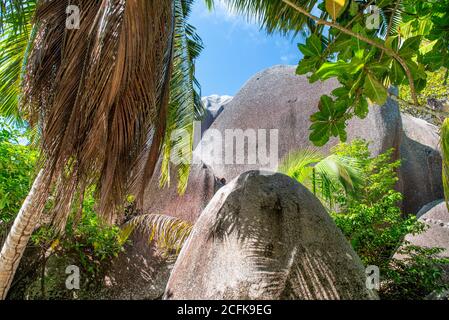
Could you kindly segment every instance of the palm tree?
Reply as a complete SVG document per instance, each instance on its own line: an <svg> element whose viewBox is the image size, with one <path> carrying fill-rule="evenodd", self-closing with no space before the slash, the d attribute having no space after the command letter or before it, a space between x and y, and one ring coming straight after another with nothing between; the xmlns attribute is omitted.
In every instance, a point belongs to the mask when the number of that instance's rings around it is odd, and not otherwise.
<svg viewBox="0 0 449 320"><path fill-rule="evenodd" d="M81 19L80 30L66 29L66 9L69 1L61 0L39 1L35 7L35 0L2 0L0 4L0 20L4 30L1 35L1 46L8 49L1 57L2 61L8 61L8 71L0 75L15 85L10 93L7 86L0 87L2 113L9 108L9 115L15 116L12 106L20 99L20 113L39 133L42 153L39 173L16 219L0 254L0 298L5 298L16 269L30 236L41 216L49 194L53 193L58 200L52 211L53 225L61 231L77 196L82 196L87 186L95 183L98 187L98 212L109 222L116 222L126 195L134 193L141 202L146 185L152 175L162 148L166 157L170 157L170 150L177 143L189 144L190 136L179 142L170 140L169 133L180 128L191 134L195 116L200 116L202 108L193 72L193 63L202 47L193 27L185 23L193 0L151 1L78 0L69 3L80 7ZM188 176L188 166L183 165L180 170L181 182ZM18 82L22 86L19 95Z"/></svg>
<svg viewBox="0 0 449 320"><path fill-rule="evenodd" d="M116 220L126 194L136 194L138 203L142 201L146 184L152 175L161 150L163 157L161 184L169 183L170 159L172 150L184 150L184 158L191 156L193 127L192 122L202 114L197 82L194 77L194 61L202 47L193 27L186 23L193 0L148 1L86 0L0 0L0 7L2 80L0 88L0 113L17 119L24 118L39 135L42 153L39 173L17 217L0 254L0 299L5 297L27 242L41 215L49 194L53 193L58 200L52 211L53 223L60 232L65 224L70 209L88 186L97 184L99 205L97 210L109 223ZM258 18L268 31L301 31L304 23L310 24L309 20L280 1L228 1L232 6ZM69 4L79 6L81 14L79 30L66 29L66 9ZM189 171L189 163L178 163L179 191L185 190ZM185 134L180 140L171 140L171 134L181 129ZM205 0L209 7L213 7L213 0Z"/></svg>

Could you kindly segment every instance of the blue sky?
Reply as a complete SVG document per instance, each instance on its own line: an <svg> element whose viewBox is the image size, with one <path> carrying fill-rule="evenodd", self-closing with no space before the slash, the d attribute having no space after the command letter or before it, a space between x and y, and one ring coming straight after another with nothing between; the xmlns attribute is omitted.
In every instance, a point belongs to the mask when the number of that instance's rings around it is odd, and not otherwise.
<svg viewBox="0 0 449 320"><path fill-rule="evenodd" d="M204 5L204 0L197 0L193 9L190 21L197 29L199 34L203 40L205 48L197 62L196 74L201 84L203 96L214 94L225 95L235 95L245 82L258 71L277 64L297 64L301 56L297 46L299 38L293 40L279 35L268 35L255 23L249 23L245 18L231 12L222 4L217 1L215 11L209 12Z"/></svg>

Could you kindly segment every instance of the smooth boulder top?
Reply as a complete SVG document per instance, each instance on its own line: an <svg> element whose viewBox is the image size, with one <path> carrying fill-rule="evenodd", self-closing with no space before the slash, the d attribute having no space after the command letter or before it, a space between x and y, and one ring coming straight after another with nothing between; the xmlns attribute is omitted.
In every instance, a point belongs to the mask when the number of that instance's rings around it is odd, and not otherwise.
<svg viewBox="0 0 449 320"><path fill-rule="evenodd" d="M280 66L270 68L258 73L250 79L216 119L209 129L218 130L224 138L227 130L240 129L244 131L248 129L258 130L266 129L269 137L269 130L278 130L279 152L278 151L279 160L292 151L313 146L309 139L310 116L318 110L318 105L321 95L328 94L339 85L335 78L324 82L309 83L308 77L296 75L294 66ZM372 106L366 119L355 118L348 123L348 139L362 138L372 142L370 147L374 156L392 147L399 148L401 128L400 114L397 104L390 99L385 107ZM274 170L272 166L261 166L259 161L255 164L238 164L234 162L230 164L224 164L225 145L235 142L226 140L222 144L222 164L217 163L215 155L203 154L196 150L197 155L207 164L211 167L218 178L225 178L228 182L240 174L249 170L269 169ZM330 142L321 148L326 154L332 146L338 143L338 139L332 138ZM270 143L267 137L266 141L268 152ZM245 142L245 156L249 147ZM257 140L257 150L261 145Z"/></svg>
<svg viewBox="0 0 449 320"><path fill-rule="evenodd" d="M374 299L378 296L372 291L367 289L364 267L357 256L317 198L304 187L289 177L281 174L272 174L250 171L241 175L217 192L196 223L177 260L171 275L164 295L165 299L298 299Z"/></svg>
<svg viewBox="0 0 449 320"><path fill-rule="evenodd" d="M413 245L432 248L436 247L443 248L446 250L440 254L445 257L449 257L449 213L446 206L446 202L442 201L430 209L419 217L419 221L423 222L430 227L421 234L415 235L407 235L405 240L410 242Z"/></svg>

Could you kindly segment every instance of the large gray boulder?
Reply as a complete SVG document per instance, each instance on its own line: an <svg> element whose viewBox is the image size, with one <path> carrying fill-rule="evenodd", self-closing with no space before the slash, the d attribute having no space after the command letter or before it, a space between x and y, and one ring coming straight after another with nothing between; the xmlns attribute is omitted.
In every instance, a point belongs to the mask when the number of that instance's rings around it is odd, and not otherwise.
<svg viewBox="0 0 449 320"><path fill-rule="evenodd" d="M306 77L295 75L295 66L275 66L257 74L248 81L209 128L211 132L215 131L220 133L224 141L204 137L202 143L206 148L197 148L195 152L203 161L211 167L217 177L224 178L229 181L245 171L257 169L275 169L276 165L275 161L269 161L266 165L259 156L256 161L252 163L245 158L244 164L237 164L236 158L232 163L225 162L226 146L231 148L234 143L234 139L226 139L226 130L242 129L242 132L236 132L237 137L243 139L245 130L249 129L256 133L259 129L266 129L266 139L257 139L255 150L259 151L264 149L266 142L267 155L272 155L270 148L269 130L278 130L278 153L276 159L281 159L291 151L313 146L309 140L310 116L318 110L318 103L321 95L328 94L339 85L336 81L318 82L311 84ZM389 100L386 106L380 107L376 106L372 107L366 120L354 119L348 123L348 136L349 140L359 137L372 142L371 147L372 154L376 155L392 147L399 149L401 130L401 123L399 110L397 104ZM326 153L339 140L333 139L321 149ZM214 151L221 150L221 155L216 152L211 153L203 150L212 148ZM245 144L245 157L248 153L247 139Z"/></svg>
<svg viewBox="0 0 449 320"><path fill-rule="evenodd" d="M201 134L210 127L215 120L221 113L224 109L227 104L232 101L233 97L226 95L222 96L216 95L207 96L202 98L202 102L205 108L206 115L201 123Z"/></svg>
<svg viewBox="0 0 449 320"><path fill-rule="evenodd" d="M208 166L199 161L192 165L186 192L181 195L178 191L177 175L176 168L172 166L171 175L171 181L170 185L163 188L160 187L159 181L161 169L161 161L159 161L154 174L145 192L145 196L142 213L147 214L160 214L167 215L191 222L195 222L199 215L206 206L215 193L222 184L214 175Z"/></svg>
<svg viewBox="0 0 449 320"><path fill-rule="evenodd" d="M404 194L403 207L404 213L417 213L424 205L433 201L444 197L444 193L442 183L442 162L439 145L439 135L437 127L423 120L402 113L402 123L403 131L400 150L401 166L399 174L399 190Z"/></svg>
<svg viewBox="0 0 449 320"><path fill-rule="evenodd" d="M364 269L359 259L319 201L304 187L287 176L280 174L262 174L257 171L251 171L241 175L217 192L196 223L177 260L171 275L164 295L164 299L372 299L377 297L375 293L366 288Z"/></svg>
<svg viewBox="0 0 449 320"><path fill-rule="evenodd" d="M445 257L449 257L449 214L445 202L442 201L427 210L426 212L422 213L418 220L426 224L429 228L424 232L417 235L407 235L405 240L410 242L413 245L432 248L437 247L444 248L445 250L441 255Z"/></svg>

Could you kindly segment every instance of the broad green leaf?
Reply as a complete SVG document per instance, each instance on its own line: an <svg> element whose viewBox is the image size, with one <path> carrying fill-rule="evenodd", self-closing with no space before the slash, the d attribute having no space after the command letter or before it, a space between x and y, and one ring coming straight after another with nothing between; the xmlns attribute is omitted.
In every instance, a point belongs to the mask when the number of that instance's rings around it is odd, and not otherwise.
<svg viewBox="0 0 449 320"><path fill-rule="evenodd" d="M309 37L308 37L305 44L298 44L298 49L302 52L304 56L309 57L320 56L322 53L322 44L320 39L317 35L313 34Z"/></svg>
<svg viewBox="0 0 449 320"><path fill-rule="evenodd" d="M349 72L347 63L343 61L338 61L336 62L326 62L314 73L310 79L311 82L314 82L318 80L324 80L328 79L332 77L337 77L346 73Z"/></svg>
<svg viewBox="0 0 449 320"><path fill-rule="evenodd" d="M410 49L416 51L419 49L422 40L422 36L415 36L405 40L401 47L400 51L399 52L401 55L401 51L406 49Z"/></svg>
<svg viewBox="0 0 449 320"><path fill-rule="evenodd" d="M425 89L427 84L427 81L428 80L419 78L414 81L414 83L416 92L418 92L418 93Z"/></svg>
<svg viewBox="0 0 449 320"><path fill-rule="evenodd" d="M309 139L317 146L322 146L326 144L329 140L330 136L329 135L329 127L327 123L315 123L311 125L310 130L312 131L309 136Z"/></svg>
<svg viewBox="0 0 449 320"><path fill-rule="evenodd" d="M349 90L345 87L340 87L335 89L330 93L334 96L338 98L339 97L347 96L349 94Z"/></svg>
<svg viewBox="0 0 449 320"><path fill-rule="evenodd" d="M359 7L358 3L354 0L351 0L350 8L349 11L352 17L353 16L354 16L358 14Z"/></svg>
<svg viewBox="0 0 449 320"><path fill-rule="evenodd" d="M364 92L369 99L379 105L383 105L386 101L388 96L388 94L387 90L372 73L368 73L365 79L364 86Z"/></svg>
<svg viewBox="0 0 449 320"><path fill-rule="evenodd" d="M329 96L325 95L322 95L320 99L319 108L322 113L329 116L332 114L333 101Z"/></svg>
<svg viewBox="0 0 449 320"><path fill-rule="evenodd" d="M299 75L306 74L306 73L314 71L316 65L318 61L318 59L316 58L305 58L301 60L297 67L296 72Z"/></svg>
<svg viewBox="0 0 449 320"><path fill-rule="evenodd" d="M400 64L395 60L393 60L391 68L390 77L392 84L397 85L401 84L403 81L405 77L405 73L404 70Z"/></svg>
<svg viewBox="0 0 449 320"><path fill-rule="evenodd" d="M369 70L377 76L379 77L382 76L390 70L390 69L388 66L381 62L375 62L373 63L372 63L367 66Z"/></svg>
<svg viewBox="0 0 449 320"><path fill-rule="evenodd" d="M353 39L350 37L343 36L339 36L337 41L333 44L332 48L332 52L340 52L350 47L353 43Z"/></svg>
<svg viewBox="0 0 449 320"><path fill-rule="evenodd" d="M398 50L399 42L398 37L396 36L391 36L387 38L385 42L385 46L388 48L395 50L395 51Z"/></svg>
<svg viewBox="0 0 449 320"><path fill-rule="evenodd" d="M368 114L369 110L369 106L367 101L362 95L356 102L355 106L354 107L354 112L359 118L364 119Z"/></svg>

